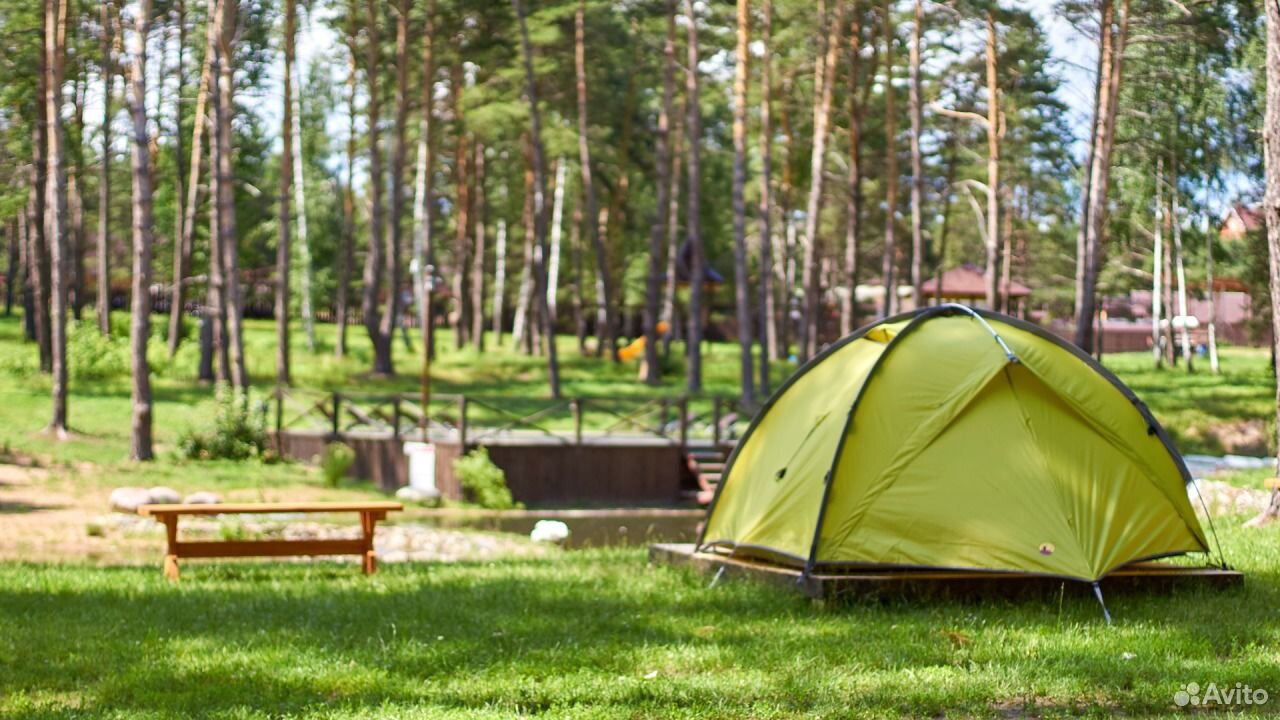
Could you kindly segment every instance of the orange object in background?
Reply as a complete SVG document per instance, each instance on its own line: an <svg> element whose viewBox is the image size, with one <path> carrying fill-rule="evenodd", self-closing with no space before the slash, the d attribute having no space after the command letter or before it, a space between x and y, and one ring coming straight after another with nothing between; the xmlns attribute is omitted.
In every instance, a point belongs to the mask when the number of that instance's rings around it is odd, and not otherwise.
<svg viewBox="0 0 1280 720"><path fill-rule="evenodd" d="M646 346L646 338L642 335L623 348L619 352L619 359L624 362L630 362L642 357ZM655 328L659 337L665 336L669 331L670 327L668 323L664 321L660 321Z"/></svg>

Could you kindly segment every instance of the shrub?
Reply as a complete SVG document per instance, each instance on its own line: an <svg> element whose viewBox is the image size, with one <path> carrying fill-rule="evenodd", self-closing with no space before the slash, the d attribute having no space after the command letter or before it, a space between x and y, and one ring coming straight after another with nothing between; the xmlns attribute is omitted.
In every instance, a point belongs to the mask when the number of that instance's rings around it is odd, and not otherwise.
<svg viewBox="0 0 1280 720"><path fill-rule="evenodd" d="M355 453L353 449L341 442L334 442L326 445L320 461L320 467L326 486L333 488L337 486L355 461Z"/></svg>
<svg viewBox="0 0 1280 720"><path fill-rule="evenodd" d="M507 485L504 471L493 463L484 447L480 447L454 460L453 467L461 486L466 490L472 501L487 509L510 509L522 507L522 504L516 503Z"/></svg>
<svg viewBox="0 0 1280 720"><path fill-rule="evenodd" d="M188 430L181 435L178 441L179 451L185 458L207 460L213 459L244 460L264 456L267 437L262 416L251 413L247 398L229 394L218 399L213 428L206 431Z"/></svg>
<svg viewBox="0 0 1280 720"><path fill-rule="evenodd" d="M68 371L73 380L104 380L112 378L128 377L130 372L130 362L128 337L120 338L115 335L115 327L111 336L104 336L91 321L72 322L68 333L67 354Z"/></svg>

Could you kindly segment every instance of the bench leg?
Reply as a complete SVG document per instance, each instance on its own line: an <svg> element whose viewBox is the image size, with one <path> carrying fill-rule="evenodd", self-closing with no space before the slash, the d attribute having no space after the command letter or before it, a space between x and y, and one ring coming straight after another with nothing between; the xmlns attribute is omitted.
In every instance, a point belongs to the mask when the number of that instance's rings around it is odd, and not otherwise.
<svg viewBox="0 0 1280 720"><path fill-rule="evenodd" d="M163 568L164 576L170 580L177 581L180 575L176 545L177 541L177 529L178 515L165 515L162 520L166 526L167 551L164 561Z"/></svg>
<svg viewBox="0 0 1280 720"><path fill-rule="evenodd" d="M376 572L377 568L376 554L373 547L373 541L376 525L376 520L372 512L361 512L361 522L364 544L364 554L362 560L362 570L365 575L370 575Z"/></svg>
<svg viewBox="0 0 1280 720"><path fill-rule="evenodd" d="M164 576L168 579L174 581L178 581L180 573L177 556L172 554L166 554L163 567Z"/></svg>

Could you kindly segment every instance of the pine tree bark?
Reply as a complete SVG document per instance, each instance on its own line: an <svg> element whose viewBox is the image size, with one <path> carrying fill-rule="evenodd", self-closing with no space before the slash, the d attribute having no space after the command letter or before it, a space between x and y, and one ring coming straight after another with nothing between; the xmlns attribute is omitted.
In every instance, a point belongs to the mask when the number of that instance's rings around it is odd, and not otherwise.
<svg viewBox="0 0 1280 720"><path fill-rule="evenodd" d="M882 267L882 283L884 290L882 309L885 317L893 316L897 307L896 249L896 217L898 181L897 132L895 97L892 80L894 68L894 52L895 31L892 18L892 3L887 1L882 8L883 20L885 70L888 80L885 86L885 118L886 158L885 162L886 210Z"/></svg>
<svg viewBox="0 0 1280 720"><path fill-rule="evenodd" d="M276 252L276 282L274 310L277 336L276 383L284 387L290 385L290 343L289 320L290 299L291 207L293 172L293 69L295 50L297 0L284 0L283 75L283 117L281 125L281 141L278 237Z"/></svg>
<svg viewBox="0 0 1280 720"><path fill-rule="evenodd" d="M565 159L562 155L555 162L552 211L552 219L550 227L550 243L549 274L547 298L548 306L554 321L557 315L557 293L559 286L559 269L561 254L561 245L563 218L563 208L566 177L566 166Z"/></svg>
<svg viewBox="0 0 1280 720"><path fill-rule="evenodd" d="M467 344L470 330L468 280L467 275L470 258L470 211L471 207L470 184L471 143L463 121L462 106L463 82L463 69L460 61L452 67L450 78L452 105L456 131L454 169L455 196L454 200L455 232L454 273L452 280L453 310L451 316L456 348L461 349Z"/></svg>
<svg viewBox="0 0 1280 720"><path fill-rule="evenodd" d="M580 184L577 184L570 233L570 242L573 278L572 285L572 308L576 339L579 355L584 358L589 354L586 341L587 327L583 294L584 272L584 263L581 233L584 200L582 196Z"/></svg>
<svg viewBox="0 0 1280 720"><path fill-rule="evenodd" d="M923 20L923 0L915 0L914 7L912 39L909 55L910 88L911 158L912 166L911 203L912 254L911 269L912 297L914 309L925 305L922 287L924 278L924 257L925 251L922 222L924 185L923 162L921 148L921 141L923 129L922 112L921 67L921 43Z"/></svg>
<svg viewBox="0 0 1280 720"><path fill-rule="evenodd" d="M1273 369L1280 372L1280 6L1273 2L1266 2L1266 91L1263 127L1263 156L1265 168L1265 191L1263 205L1269 253L1269 287L1271 300ZM1280 515L1280 490L1274 490L1268 510L1256 520L1269 521ZM1280 385L1276 387L1276 416L1280 420ZM1277 439L1280 440L1280 422L1277 425ZM1280 460L1276 471L1280 475Z"/></svg>
<svg viewBox="0 0 1280 720"><path fill-rule="evenodd" d="M345 39L348 50L347 107L348 135L346 145L346 174L343 187L342 210L342 228L338 251L337 285L335 293L335 320L337 336L335 346L335 355L340 358L347 355L347 332L351 273L354 262L355 230L355 204L354 171L357 147L356 120L356 84L358 59L356 18L358 14L356 0L350 0L346 15Z"/></svg>
<svg viewBox="0 0 1280 720"><path fill-rule="evenodd" d="M776 312L772 278L772 173L772 120L771 116L772 94L772 0L762 0L761 13L761 40L763 51L761 70L760 130L759 139L761 160L759 214L759 301L758 324L761 350L760 355L759 387L761 395L767 397L771 392L770 361L777 356L777 336L773 319Z"/></svg>
<svg viewBox="0 0 1280 720"><path fill-rule="evenodd" d="M313 300L313 280L312 255L308 232L307 211L301 126L301 97L303 90L303 74L299 63L295 63L295 92L293 98L293 118L289 131L293 137L293 177L294 199L297 228L298 273L300 281L299 309L304 328L304 335L309 353L314 353L316 349L316 339Z"/></svg>
<svg viewBox="0 0 1280 720"><path fill-rule="evenodd" d="M1194 360L1190 340L1190 331L1185 321L1188 316L1186 276L1181 233L1181 221L1179 207L1178 165L1176 155L1171 162L1172 169L1170 186L1171 202L1171 215L1174 262L1176 276L1178 309L1179 315L1183 320L1179 331L1180 347L1188 372L1194 372Z"/></svg>
<svg viewBox="0 0 1280 720"><path fill-rule="evenodd" d="M986 285L986 305L988 309L999 310L999 213L1000 183L999 176L1000 92L997 84L996 25L992 12L986 12L986 49L985 53L987 104L986 131L988 148L987 167L987 224L985 277Z"/></svg>
<svg viewBox="0 0 1280 720"><path fill-rule="evenodd" d="M50 253L50 284L51 288L50 333L53 408L50 430L61 437L68 433L67 406L68 377L67 358L67 223L67 188L62 110L66 49L66 31L68 0L45 0L44 42L45 58L45 106L48 125L45 188L45 233Z"/></svg>
<svg viewBox="0 0 1280 720"><path fill-rule="evenodd" d="M832 100L834 94L835 74L845 7L843 0L837 0L833 17L827 17L826 0L819 0L820 35L821 39L815 61L815 101L813 111L813 137L810 165L810 186L806 210L803 246L802 282L804 302L799 341L799 357L801 364L816 355L820 325L820 285L819 268L821 216L825 183L825 165Z"/></svg>
<svg viewBox="0 0 1280 720"><path fill-rule="evenodd" d="M381 318L380 332L385 340L386 374L394 374L392 353L394 332L400 323L403 306L402 293L403 265L402 251L404 204L406 198L404 176L408 151L407 130L409 122L408 51L408 29L411 0L399 0L394 10L396 17L396 52L395 118L394 141L390 174L389 231L386 238L387 245L384 258L387 289L386 309Z"/></svg>
<svg viewBox="0 0 1280 720"><path fill-rule="evenodd" d="M128 100L132 133L131 143L132 195L132 290L130 336L131 360L131 399L132 411L130 445L130 458L134 460L149 460L153 459L152 432L152 396L147 358L147 343L150 332L152 257L154 244L153 183L149 134L147 124L146 99L146 48L151 19L152 0L141 0L135 23L133 50L128 75L129 96Z"/></svg>
<svg viewBox="0 0 1280 720"><path fill-rule="evenodd" d="M97 313L100 332L105 336L110 336L110 259L109 242L111 191L111 132L112 100L115 74L112 53L114 20L112 16L113 0L100 0L100 19L102 30L99 46L102 66L102 90L103 94L100 136L101 141L98 198L97 240L96 247Z"/></svg>
<svg viewBox="0 0 1280 720"><path fill-rule="evenodd" d="M734 241L735 295L740 354L740 376L741 398L744 405L751 407L755 405L754 375L752 351L752 318L750 306L746 240L746 212L745 191L747 168L746 127L750 24L749 0L737 0L737 37L735 57L733 125L732 130L734 153L732 187L733 222Z"/></svg>
<svg viewBox="0 0 1280 720"><path fill-rule="evenodd" d="M1083 260L1078 258L1075 343L1086 352L1092 352L1094 345L1094 316L1096 312L1096 284L1101 265L1106 218L1106 202L1124 57L1127 42L1130 0L1123 0L1118 19L1113 17L1114 9L1110 0L1103 0L1097 101L1094 115L1086 205L1082 220L1084 231L1083 243L1078 242L1078 251L1084 250Z"/></svg>
<svg viewBox="0 0 1280 720"><path fill-rule="evenodd" d="M380 73L380 3L376 0L366 0L366 57L365 72L369 98L367 103L369 163L369 242L363 272L363 287L361 308L364 324L374 350L373 373L379 375L391 375L393 371L391 356L391 337L380 330L382 325L379 301L384 273L384 217L382 195L383 176L380 133L381 117L381 92L378 80Z"/></svg>
<svg viewBox="0 0 1280 720"><path fill-rule="evenodd" d="M180 241L174 259L174 286L170 311L168 346L170 358L175 354L182 340L182 318L185 311L185 281L190 271L191 257L194 245L194 236L200 196L199 185L203 152L212 57L214 49L211 43L212 38L207 38L204 61L199 82L193 119L192 139L185 191L185 203L181 209L182 219L179 235ZM180 2L180 8L186 5Z"/></svg>
<svg viewBox="0 0 1280 720"><path fill-rule="evenodd" d="M486 214L485 167L484 144L477 141L474 145L474 180L475 186L473 196L474 210L474 245L471 269L472 273L470 285L471 329L470 333L472 342L478 351L484 352L484 308L486 241ZM551 289L548 296L554 293Z"/></svg>
<svg viewBox="0 0 1280 720"><path fill-rule="evenodd" d="M495 237L495 267L492 300L492 330L495 345L501 346L504 332L507 271L507 251L508 230L505 216L508 205L508 193L505 178L499 189L498 214Z"/></svg>
<svg viewBox="0 0 1280 720"><path fill-rule="evenodd" d="M532 299L534 248L534 223L533 214L534 178L532 164L532 152L527 134L522 139L522 151L524 163L523 186L524 191L521 217L522 233L522 260L521 273L513 322L513 347L517 349L524 348L527 354L533 354L529 328L529 311Z"/></svg>
<svg viewBox="0 0 1280 720"><path fill-rule="evenodd" d="M414 212L415 232L413 246L413 283L421 337L423 358L421 387L422 427L425 434L427 428L430 393L430 365L433 354L431 287L433 270L428 259L433 256L433 192L434 148L431 141L432 137L435 67L434 42L436 0L427 0L422 53L423 78L421 84L419 132Z"/></svg>
<svg viewBox="0 0 1280 720"><path fill-rule="evenodd" d="M668 0L666 4L667 31L664 43L662 99L659 111L655 144L655 212L651 227L643 323L645 340L644 355L644 379L647 384L656 385L662 380L658 354L658 329L663 247L670 219L666 211L670 201L671 186L670 167L670 131L674 89L674 32L675 0Z"/></svg>
<svg viewBox="0 0 1280 720"><path fill-rule="evenodd" d="M7 255L5 285L5 309L4 313L6 317L12 316L16 285L19 281L20 253L20 246L21 242L18 233L18 220L10 219L5 226L5 234Z"/></svg>
<svg viewBox="0 0 1280 720"><path fill-rule="evenodd" d="M532 50L521 0L511 0L519 24L527 98L530 106L530 143L532 152L533 184L533 206L535 235L538 248L542 250L542 255L535 254L534 270L536 302L539 308L548 361L548 379L552 398L559 399L561 394L556 338L550 312L546 300L546 272L542 260L547 255L546 238L546 195L545 155L541 135L541 120L532 62Z"/></svg>
<svg viewBox="0 0 1280 720"><path fill-rule="evenodd" d="M185 302L185 282L189 260L189 250L185 242L183 202L185 196L183 180L185 150L183 145L182 132L186 65L187 23L185 0L175 0L174 7L177 40L175 69L173 158L174 166L174 231L172 236L173 258L173 272L170 293L170 323L171 359L181 338L180 310L175 309ZM172 326L175 314L179 319L178 326ZM176 331L178 338L173 337Z"/></svg>
<svg viewBox="0 0 1280 720"><path fill-rule="evenodd" d="M207 29L209 67L208 102L210 110L208 119L210 196L212 206L209 213L209 278L205 311L210 329L207 333L209 362L201 361L201 380L212 380L221 386L231 381L229 362L223 257L220 225L221 181L218 160L221 151L219 146L220 100L218 86L223 60L220 40L223 0L208 0L207 7L208 16ZM211 377L204 372L211 365L215 370ZM202 332L202 346L206 334Z"/></svg>
<svg viewBox="0 0 1280 720"><path fill-rule="evenodd" d="M844 278L848 291L841 297L840 318L841 336L849 335L854 329L857 319L857 290L859 270L858 244L861 235L862 207L862 168L861 164L862 108L864 103L860 101L858 85L861 68L861 16L855 7L849 30L850 58L848 84L848 128L847 132L848 164L845 213L846 217L846 232L844 250ZM869 77L865 87L873 84Z"/></svg>
<svg viewBox="0 0 1280 720"><path fill-rule="evenodd" d="M249 385L242 329L243 303L239 278L238 234L235 212L232 115L234 110L234 45L237 32L238 0L221 0L219 26L221 36L219 40L220 71L218 79L217 130L218 153L217 170L219 177L218 188L219 242L223 265L225 292L224 296L227 340L229 346L230 378L233 385L240 393L248 393Z"/></svg>
<svg viewBox="0 0 1280 720"><path fill-rule="evenodd" d="M680 206L684 129L684 118L687 112L676 112L674 106L667 111L672 120L672 128L670 134L670 149L671 157L669 203L667 210L667 236L665 262L666 280L663 292L663 302L662 319L668 323L668 332L664 339L664 356L668 356L670 341L683 337L683 325L678 319L678 299L677 295L681 230L680 219ZM672 0L672 18L667 29L674 39L675 32L674 16L676 0ZM673 51L671 66L674 72L675 64Z"/></svg>
<svg viewBox="0 0 1280 720"><path fill-rule="evenodd" d="M699 57L698 26L693 0L683 0L684 10L687 19L686 62L686 105L687 115L685 131L688 156L687 171L686 235L689 252L689 286L688 331L686 343L688 357L687 388L690 393L702 392L702 368L701 345L703 337L703 298L706 272L700 213L701 164L701 118L698 69Z"/></svg>
<svg viewBox="0 0 1280 720"><path fill-rule="evenodd" d="M579 0L575 15L575 57L579 159L583 190L586 200L586 212L588 233L595 255L597 278L597 334L599 338L597 355L607 350L613 360L617 362L615 294L607 251L600 229L598 204L593 179L589 141L584 29L585 0Z"/></svg>

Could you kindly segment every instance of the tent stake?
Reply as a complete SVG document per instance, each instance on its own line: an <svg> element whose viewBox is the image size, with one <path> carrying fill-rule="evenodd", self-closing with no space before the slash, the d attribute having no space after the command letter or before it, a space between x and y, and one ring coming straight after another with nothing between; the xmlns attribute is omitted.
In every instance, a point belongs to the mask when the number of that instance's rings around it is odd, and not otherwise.
<svg viewBox="0 0 1280 720"><path fill-rule="evenodd" d="M1092 585L1095 595L1102 609L1108 627L1112 625L1112 619L1105 604L1099 583L1095 581Z"/></svg>

